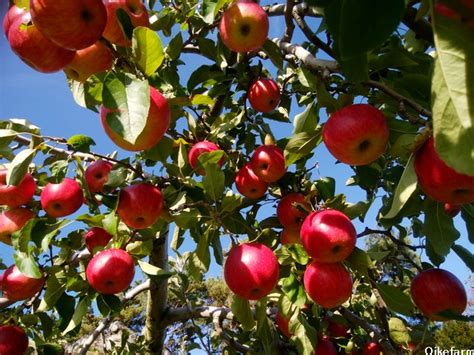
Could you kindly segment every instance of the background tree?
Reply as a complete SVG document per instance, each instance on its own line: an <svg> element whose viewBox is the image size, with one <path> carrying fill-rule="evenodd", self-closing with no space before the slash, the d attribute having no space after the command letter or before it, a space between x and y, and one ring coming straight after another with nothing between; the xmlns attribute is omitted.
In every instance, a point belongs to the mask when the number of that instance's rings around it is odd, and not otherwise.
<svg viewBox="0 0 474 355"><path fill-rule="evenodd" d="M0 173L0 240L12 246L15 264L4 271L2 283L0 346L24 346L21 341L11 342L12 337L28 338L39 353L85 352L137 353L188 352L199 348L208 353L297 353L304 354L359 351L369 346L389 354L420 351L433 340L437 320L472 320L465 311L466 291L456 276L437 269L453 250L472 272L474 263L470 247L474 230L473 97L471 90L472 23L474 10L468 2L392 1L386 4L371 0L288 1L278 4L248 1L94 1L82 8L75 1L15 1L4 18L4 31L13 52L34 69L44 73L65 70L75 103L96 113L105 132L121 150L106 155L93 152L94 139L82 134L66 137L50 137L29 121L11 118L0 122L0 150L5 166ZM323 147L354 172L346 184L362 190L358 202L338 191L335 176L321 176L318 153ZM211 267L224 266L225 283L204 277ZM461 239L461 226L466 225L468 242ZM183 248L191 240L195 249Z"/></svg>

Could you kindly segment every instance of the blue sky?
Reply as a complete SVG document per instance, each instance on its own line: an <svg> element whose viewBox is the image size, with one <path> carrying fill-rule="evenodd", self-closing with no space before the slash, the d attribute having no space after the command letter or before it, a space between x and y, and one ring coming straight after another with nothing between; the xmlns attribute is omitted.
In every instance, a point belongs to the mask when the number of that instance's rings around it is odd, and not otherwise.
<svg viewBox="0 0 474 355"><path fill-rule="evenodd" d="M41 128L42 133L46 135L68 137L79 133L91 136L98 145L92 149L99 153L106 154L117 149L104 133L97 114L80 107L74 102L63 73L47 74L42 74L31 69L22 62L12 53L2 32L0 40L0 119L17 118L25 118ZM357 187L348 187L344 184L352 174L352 170L343 164L335 164L335 160L327 151L323 145L315 150L321 176L334 176L337 181L337 193L346 193L348 202L356 202L365 198L365 192ZM452 252L442 267L456 274L464 283L471 273L460 259ZM379 203L375 203L369 211L365 223L354 222L359 233L367 226L376 229L375 217L379 207ZM182 83L186 82L186 76L202 63L201 58L195 55L186 55L183 59L187 64L186 69L182 74ZM461 218L457 216L456 225L462 236L458 242L467 248L472 250L472 245L468 242L465 226ZM270 38L280 36L283 30L283 18L272 18L271 23L271 31ZM292 130L292 124L276 124L275 131L277 138L290 135ZM8 266L12 261L12 247L0 245L0 256ZM213 264L209 273L212 276L222 276L222 269ZM274 213L274 206L269 205L263 213L269 215ZM182 249L194 250L194 246L192 242L186 242ZM6 1L1 1L0 6L0 14L5 14ZM303 109L295 107L290 114L291 119ZM296 42L302 41L302 35L298 32L295 38ZM127 153L120 151L120 157L125 157ZM263 5L271 2L262 0ZM314 178L319 177L315 174Z"/></svg>

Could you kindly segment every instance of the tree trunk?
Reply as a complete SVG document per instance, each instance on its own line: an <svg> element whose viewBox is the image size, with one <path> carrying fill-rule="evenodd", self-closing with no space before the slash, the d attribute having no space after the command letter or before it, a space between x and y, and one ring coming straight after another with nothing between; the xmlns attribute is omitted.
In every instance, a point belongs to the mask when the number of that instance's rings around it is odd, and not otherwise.
<svg viewBox="0 0 474 355"><path fill-rule="evenodd" d="M167 279L157 280L150 279L150 289L148 293L145 332L145 337L148 344L148 349L150 354L162 354L163 346L166 333L166 326L162 326L162 316L166 310L168 289L168 283ZM166 226L160 233L159 237L154 240L151 254L149 258L149 263L164 270L168 270L168 242L169 226Z"/></svg>

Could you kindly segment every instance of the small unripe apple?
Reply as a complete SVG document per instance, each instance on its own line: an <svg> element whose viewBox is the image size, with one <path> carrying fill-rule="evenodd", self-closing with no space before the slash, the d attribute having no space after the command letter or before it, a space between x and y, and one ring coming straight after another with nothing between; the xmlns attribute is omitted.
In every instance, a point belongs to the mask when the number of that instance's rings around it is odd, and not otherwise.
<svg viewBox="0 0 474 355"><path fill-rule="evenodd" d="M11 237L14 232L18 231L31 219L35 217L34 213L28 209L23 207L16 207L4 212L0 214L0 240L6 244L11 245L12 243Z"/></svg>
<svg viewBox="0 0 474 355"><path fill-rule="evenodd" d="M17 326L5 325L0 327L0 354L5 355L21 355L25 354L28 348L28 338L23 329Z"/></svg>
<svg viewBox="0 0 474 355"><path fill-rule="evenodd" d="M420 272L411 282L411 294L414 302L426 318L434 320L441 321L447 320L441 316L437 315L442 312L449 311L458 314L462 314L467 306L467 295L464 287L457 277L448 271L440 269L431 269Z"/></svg>
<svg viewBox="0 0 474 355"><path fill-rule="evenodd" d="M378 159L385 151L388 144L389 134L389 130L386 118L381 111L370 105L366 104L354 104L343 108L333 113L325 124L322 133L324 143L331 154L340 161L347 164L356 166L369 164Z"/></svg>
<svg viewBox="0 0 474 355"><path fill-rule="evenodd" d="M0 169L0 205L6 205L10 207L17 207L28 203L32 198L35 192L36 187L36 183L31 174L27 173L21 182L17 186L11 185L6 185L7 169Z"/></svg>
<svg viewBox="0 0 474 355"><path fill-rule="evenodd" d="M257 199L262 198L265 194L268 188L268 184L259 178L254 172L249 163L241 168L238 172L235 177L235 184L238 191L243 195L248 198L253 199Z"/></svg>
<svg viewBox="0 0 474 355"><path fill-rule="evenodd" d="M163 198L160 190L156 186L146 183L142 183L134 185L127 186L120 192L119 201L117 208L117 213L124 223L131 228L138 229L144 229L154 224L158 219L161 213L163 206Z"/></svg>
<svg viewBox="0 0 474 355"><path fill-rule="evenodd" d="M233 4L225 11L220 22L219 31L222 41L227 47L233 51L243 53L260 49L264 44L268 35L269 25L268 16L261 6L255 3L241 1Z"/></svg>
<svg viewBox="0 0 474 355"><path fill-rule="evenodd" d="M280 332L284 335L289 338L291 338L292 334L289 330L289 319L283 317L283 315L279 312L277 312L275 317L275 321L278 328Z"/></svg>
<svg viewBox="0 0 474 355"><path fill-rule="evenodd" d="M301 244L300 233L300 227L296 226L292 226L294 227L286 227L281 231L280 236L280 240L283 245L288 244Z"/></svg>
<svg viewBox="0 0 474 355"><path fill-rule="evenodd" d="M277 84L274 80L266 78L258 78L251 86L248 92L248 98L252 108L259 112L267 113L272 111L278 106L281 97L280 90Z"/></svg>
<svg viewBox="0 0 474 355"><path fill-rule="evenodd" d="M92 253L95 247L105 247L109 242L112 238L112 235L111 235L106 231L102 228L98 227L92 227L84 236L84 238L87 249Z"/></svg>
<svg viewBox="0 0 474 355"><path fill-rule="evenodd" d="M311 209L311 205L305 200L305 196L300 193L289 193L282 198L279 203L277 207L277 217L280 223L284 227L300 227Z"/></svg>
<svg viewBox="0 0 474 355"><path fill-rule="evenodd" d="M126 252L120 249L107 249L96 254L90 261L86 269L86 276L89 283L94 289L100 293L108 295L120 293L129 287L133 279L135 271L133 258Z"/></svg>
<svg viewBox="0 0 474 355"><path fill-rule="evenodd" d="M90 76L103 72L109 71L112 67L113 63L113 56L111 50L106 45L99 41L94 44L86 48L77 51L72 61L64 70L64 71L68 78L81 82L85 82Z"/></svg>
<svg viewBox="0 0 474 355"><path fill-rule="evenodd" d="M341 263L323 263L313 262L308 265L304 274L304 287L311 299L322 307L328 309L338 307L349 299L352 293L352 279L349 272L347 270Z"/></svg>
<svg viewBox="0 0 474 355"><path fill-rule="evenodd" d="M439 156L435 150L433 138L430 138L416 153L414 164L419 184L424 193L434 200L455 205L460 205L474 202L474 176L465 175L457 172L446 164Z"/></svg>
<svg viewBox="0 0 474 355"><path fill-rule="evenodd" d="M384 353L382 348L379 343L372 341L373 342L366 343L363 349L363 355L383 355Z"/></svg>
<svg viewBox="0 0 474 355"><path fill-rule="evenodd" d="M208 141L201 141L193 145L188 154L188 159L189 163L194 170L200 175L205 175L205 170L202 168L198 168L199 164L199 156L204 153L209 153L215 151L220 150L219 146L212 142ZM219 166L223 166L224 158L221 158L218 163Z"/></svg>
<svg viewBox="0 0 474 355"><path fill-rule="evenodd" d="M48 215L55 218L67 216L77 211L83 205L84 198L82 190L79 184L76 180L69 178L64 178L62 182L56 184L52 183L49 183L45 186L40 195L41 205Z"/></svg>
<svg viewBox="0 0 474 355"><path fill-rule="evenodd" d="M5 35L8 39L8 32L11 25L15 20L17 18L22 15L26 12L24 8L19 7L15 5L12 5L9 9L3 20L3 30Z"/></svg>
<svg viewBox="0 0 474 355"><path fill-rule="evenodd" d="M99 159L90 164L85 171L85 180L92 195L99 192L104 192L104 186L108 179L109 174L112 169L113 165L109 162L101 159Z"/></svg>
<svg viewBox="0 0 474 355"><path fill-rule="evenodd" d="M319 337L317 345L313 354L314 355L336 355L338 354L336 349L330 338L324 335Z"/></svg>
<svg viewBox="0 0 474 355"><path fill-rule="evenodd" d="M275 145L262 145L257 148L254 153L251 160L251 165L252 169L259 178L264 181L268 183L272 183L278 181L286 173L286 169L284 155L282 149Z"/></svg>
<svg viewBox="0 0 474 355"><path fill-rule="evenodd" d="M19 269L14 265L13 265L6 269L3 275L2 286L3 293L6 298L12 301L26 300L32 297L41 290L44 284L45 280L44 276L38 279L35 279L21 273Z"/></svg>
<svg viewBox="0 0 474 355"><path fill-rule="evenodd" d="M303 222L300 233L302 243L308 254L314 261L331 263L343 261L351 254L355 246L357 237L355 229L350 219L343 213L336 210L328 209L310 213Z"/></svg>
<svg viewBox="0 0 474 355"><path fill-rule="evenodd" d="M247 243L232 247L229 253L224 266L224 279L229 288L237 295L248 300L257 300L269 294L277 284L279 273L279 267L277 259L272 250L263 244L259 243Z"/></svg>
<svg viewBox="0 0 474 355"><path fill-rule="evenodd" d="M461 210L461 206L459 205L454 205L449 203L445 203L444 206L444 210L447 215L454 218L457 214L458 215Z"/></svg>
<svg viewBox="0 0 474 355"><path fill-rule="evenodd" d="M152 87L150 87L150 105L144 129L133 144L127 141L111 128L107 118L108 115L117 111L117 109L109 109L102 105L100 111L100 116L101 122L106 133L113 142L122 149L130 151L139 151L149 149L158 143L162 138L168 129L170 122L170 109L167 100L159 91Z"/></svg>

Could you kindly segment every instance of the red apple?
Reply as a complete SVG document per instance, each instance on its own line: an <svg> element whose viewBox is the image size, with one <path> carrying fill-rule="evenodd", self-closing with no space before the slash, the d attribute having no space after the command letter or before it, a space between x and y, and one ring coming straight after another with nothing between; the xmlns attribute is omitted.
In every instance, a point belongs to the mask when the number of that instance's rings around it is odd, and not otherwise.
<svg viewBox="0 0 474 355"><path fill-rule="evenodd" d="M349 299L352 293L352 279L346 268L340 263L323 263L313 262L308 265L304 274L304 287L311 299L322 307L328 309L338 307Z"/></svg>
<svg viewBox="0 0 474 355"><path fill-rule="evenodd" d="M461 206L459 205L454 205L449 203L445 203L444 206L444 210L447 215L454 218L461 210Z"/></svg>
<svg viewBox="0 0 474 355"><path fill-rule="evenodd" d="M152 87L150 87L150 106L145 126L143 132L138 137L135 143L133 145L125 140L109 126L107 119L109 113L117 112L117 109L108 109L101 105L100 116L102 124L106 133L113 142L122 149L130 151L139 151L151 148L159 142L164 135L169 126L170 120L170 110L166 99L159 91Z"/></svg>
<svg viewBox="0 0 474 355"><path fill-rule="evenodd" d="M283 315L279 312L277 312L275 317L275 321L278 328L282 334L289 338L291 338L292 334L289 330L289 319L283 317Z"/></svg>
<svg viewBox="0 0 474 355"><path fill-rule="evenodd" d="M112 238L112 235L111 235L106 231L102 228L98 227L92 227L84 236L84 238L87 249L92 253L96 247L105 247L109 242Z"/></svg>
<svg viewBox="0 0 474 355"><path fill-rule="evenodd" d="M77 211L82 206L84 199L83 193L79 184L76 180L69 178L64 178L62 182L55 184L53 183L49 183L45 186L40 195L41 205L48 215L55 218L69 215Z"/></svg>
<svg viewBox="0 0 474 355"><path fill-rule="evenodd" d="M15 5L12 5L9 9L3 20L3 27L4 33L8 38L8 32L11 25L15 20L17 18L24 14L26 12L24 8L19 7Z"/></svg>
<svg viewBox="0 0 474 355"><path fill-rule="evenodd" d="M317 345L313 355L336 355L338 354L334 345L332 342L329 337L323 335L319 337Z"/></svg>
<svg viewBox="0 0 474 355"><path fill-rule="evenodd" d="M156 186L146 183L139 183L139 184L128 186L121 191L117 208L117 213L124 223L131 228L138 229L142 229L147 228L155 223L158 219L161 213L163 206L163 198L160 190Z"/></svg>
<svg viewBox="0 0 474 355"><path fill-rule="evenodd" d="M344 163L357 166L369 164L378 159L385 151L388 144L389 134L389 130L386 118L381 111L370 105L366 104L354 104L343 108L333 113L325 124L323 130L323 140L328 150L335 158Z"/></svg>
<svg viewBox="0 0 474 355"><path fill-rule="evenodd" d="M251 165L252 169L258 177L262 180L266 182L271 183L278 181L286 172L284 154L281 148L280 148L275 145L262 145L257 148L254 153L251 160Z"/></svg>
<svg viewBox="0 0 474 355"><path fill-rule="evenodd" d="M224 279L229 288L237 295L248 300L257 300L269 294L277 284L279 273L279 267L277 259L272 250L266 246L260 243L247 243L232 247L229 253L224 266Z"/></svg>
<svg viewBox="0 0 474 355"><path fill-rule="evenodd" d="M64 70L68 78L81 82L85 82L90 76L103 72L109 71L112 67L113 63L113 56L111 50L106 45L99 41L94 44L86 48L77 51L72 61Z"/></svg>
<svg viewBox="0 0 474 355"><path fill-rule="evenodd" d="M289 193L282 198L279 203L277 207L277 216L280 223L283 227L300 227L308 213L306 211L311 211L311 206L305 199L304 195L300 193Z"/></svg>
<svg viewBox="0 0 474 355"><path fill-rule="evenodd" d="M268 16L261 6L254 2L237 2L230 6L224 13L219 26L220 37L226 46L233 51L243 53L260 49L264 44L268 35L269 25Z"/></svg>
<svg viewBox="0 0 474 355"><path fill-rule="evenodd" d="M120 249L107 249L96 254L90 261L86 269L86 276L89 283L94 289L100 293L108 295L122 292L129 287L134 277L134 262L132 257L126 252Z"/></svg>
<svg viewBox="0 0 474 355"><path fill-rule="evenodd" d="M35 279L25 275L14 265L13 265L6 269L3 275L2 286L3 293L6 298L12 301L26 300L32 297L41 290L44 284L45 280L44 276L38 279Z"/></svg>
<svg viewBox="0 0 474 355"><path fill-rule="evenodd" d="M87 168L85 172L85 180L92 195L99 192L104 192L104 186L108 179L109 174L112 169L113 165L109 162L101 159L99 159L90 164Z"/></svg>
<svg viewBox="0 0 474 355"><path fill-rule="evenodd" d="M277 84L274 80L266 78L260 78L252 84L248 92L248 98L253 109L257 110L256 111L265 113L273 111L278 105L281 97L280 90Z"/></svg>
<svg viewBox="0 0 474 355"><path fill-rule="evenodd" d="M296 226L292 226L294 227L285 227L280 234L280 240L283 245L288 244L293 244L298 243L296 244L301 244L300 233L300 227Z"/></svg>
<svg viewBox="0 0 474 355"><path fill-rule="evenodd" d="M345 324L342 324L339 320L335 320L329 319L327 324L327 331L330 336L336 338L345 338L350 337L348 333L349 329Z"/></svg>
<svg viewBox="0 0 474 355"><path fill-rule="evenodd" d="M36 183L31 174L27 173L21 182L17 186L11 185L6 185L7 169L2 169L0 172L0 205L6 205L12 207L17 207L28 203L32 198L35 192L36 187Z"/></svg>
<svg viewBox="0 0 474 355"><path fill-rule="evenodd" d="M253 199L257 199L262 198L265 194L268 188L268 184L260 179L254 172L249 163L240 169L235 177L235 184L238 191L243 195L248 198Z"/></svg>
<svg viewBox="0 0 474 355"><path fill-rule="evenodd" d="M0 327L0 354L5 355L24 355L28 348L28 338L23 329L17 326L5 325Z"/></svg>
<svg viewBox="0 0 474 355"><path fill-rule="evenodd" d="M36 25L31 23L31 18L30 13L25 13L17 18L10 26L8 34L8 38L11 48L15 54L19 56L21 60L34 69L40 72L47 73L55 72L63 69L74 59L75 52L61 47L52 42L47 38L37 29Z"/></svg>
<svg viewBox="0 0 474 355"><path fill-rule="evenodd" d="M455 205L459 205L474 202L474 176L470 176L456 172L455 170L451 168L440 158L435 150L433 137L431 138L417 151L415 158L415 170L419 184L426 195L437 201Z"/></svg>
<svg viewBox="0 0 474 355"><path fill-rule="evenodd" d="M40 32L46 37L59 46L71 50L78 50L83 49L92 45L99 40L104 31L107 20L107 13L102 0L30 0L30 9L33 22Z"/></svg>
<svg viewBox="0 0 474 355"><path fill-rule="evenodd" d="M424 315L433 320L444 321L446 319L436 314L446 311L450 311L456 314L462 314L467 306L467 295L463 285L456 276L446 270L438 269L430 269L421 272L411 281L411 293L413 301Z"/></svg>
<svg viewBox="0 0 474 355"><path fill-rule="evenodd" d="M445 4L438 1L438 2L434 4L434 11L439 15L450 18L451 19L457 21L461 21L461 15L456 12L456 11L449 7Z"/></svg>
<svg viewBox="0 0 474 355"><path fill-rule="evenodd" d="M189 163L194 170L200 175L205 175L205 170L202 168L198 168L199 164L199 156L204 153L207 153L215 151L220 150L219 146L212 142L208 141L201 141L193 145L188 154L188 159ZM218 163L219 166L223 166L224 158L221 158Z"/></svg>
<svg viewBox="0 0 474 355"><path fill-rule="evenodd" d="M131 46L131 42L125 35L116 14L117 9L123 9L128 15L131 21L132 27L149 27L150 23L148 13L142 1L140 0L103 0L106 7L108 19L103 35L109 42L122 46Z"/></svg>
<svg viewBox="0 0 474 355"><path fill-rule="evenodd" d="M384 353L382 348L379 344L379 343L373 341L366 344L365 345L363 349L363 355L381 355Z"/></svg>
<svg viewBox="0 0 474 355"><path fill-rule="evenodd" d="M343 213L336 210L328 209L310 213L303 222L300 233L302 244L314 261L331 263L343 261L351 254L355 246L357 237L355 229L350 219Z"/></svg>
<svg viewBox="0 0 474 355"><path fill-rule="evenodd" d="M35 217L35 214L26 208L20 207L16 207L4 212L0 214L0 241L6 244L11 245L12 243L11 239L11 235L15 232L20 230L29 220Z"/></svg>

